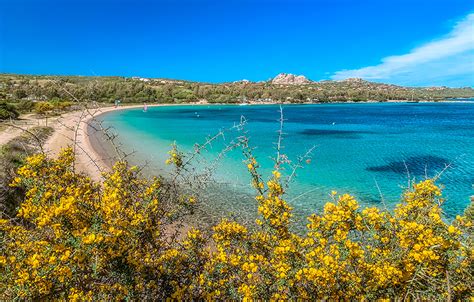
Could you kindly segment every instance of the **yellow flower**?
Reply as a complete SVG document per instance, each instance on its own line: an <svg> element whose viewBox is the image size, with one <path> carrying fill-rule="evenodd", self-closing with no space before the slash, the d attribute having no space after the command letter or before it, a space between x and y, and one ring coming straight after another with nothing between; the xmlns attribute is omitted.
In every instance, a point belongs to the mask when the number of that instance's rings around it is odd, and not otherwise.
<svg viewBox="0 0 474 302"><path fill-rule="evenodd" d="M457 233L459 230L455 227L452 225L451 224L448 228L448 232L451 234Z"/></svg>
<svg viewBox="0 0 474 302"><path fill-rule="evenodd" d="M90 244L94 243L95 239L96 239L96 235L93 233L90 234L82 239L82 242L86 244Z"/></svg>

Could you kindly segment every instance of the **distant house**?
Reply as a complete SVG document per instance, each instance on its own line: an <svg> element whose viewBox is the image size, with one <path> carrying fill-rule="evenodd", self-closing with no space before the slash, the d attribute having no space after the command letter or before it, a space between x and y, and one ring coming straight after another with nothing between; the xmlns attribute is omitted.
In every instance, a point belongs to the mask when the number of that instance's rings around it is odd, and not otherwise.
<svg viewBox="0 0 474 302"><path fill-rule="evenodd" d="M137 80L145 82L149 82L151 80L147 78L137 77L136 76L131 78L134 80Z"/></svg>

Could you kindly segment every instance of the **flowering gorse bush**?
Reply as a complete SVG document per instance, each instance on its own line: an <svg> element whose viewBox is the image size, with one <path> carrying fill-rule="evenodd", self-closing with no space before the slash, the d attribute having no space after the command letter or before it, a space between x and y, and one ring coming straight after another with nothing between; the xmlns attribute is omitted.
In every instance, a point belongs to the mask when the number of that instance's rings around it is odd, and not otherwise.
<svg viewBox="0 0 474 302"><path fill-rule="evenodd" d="M292 209L285 200L280 171L275 171L267 183L257 174L258 162L252 157L248 158L247 166L256 189L259 217L254 225L243 225L225 218L210 230L189 229L180 239L171 238L167 233L177 216L193 205L194 199L168 197L165 184L157 179L143 181L134 169L121 162L117 163L102 184L91 181L87 176L75 172L73 166L74 156L69 148L56 159L49 159L41 154L28 158L12 185L25 187L27 192L15 218L0 220L0 300L19 299L119 300L198 299L240 300L355 299L472 299L473 271L472 222L460 215L449 225L441 217L441 192L432 179L422 181L406 192L394 213L373 208L360 209L356 200L351 195L332 193L332 201L326 204L322 213L309 216L306 234L292 232Z"/></svg>
<svg viewBox="0 0 474 302"><path fill-rule="evenodd" d="M46 298L97 299L134 297L140 298L142 294L159 297L163 288L173 288L188 277L179 274L179 267L188 268L191 264L185 254L191 252L178 245L171 246L164 235L166 228L180 211L184 211L189 205L184 202L168 204L161 191L162 186L159 180L146 181L138 178L134 168L128 170L125 163L120 162L115 165L112 172L106 175L103 184L94 183L87 176L73 172L74 157L71 149L67 149L55 160L49 160L42 153L28 158L26 165L18 169L18 175L12 186L25 186L27 190L26 196L18 211L18 218L0 221L1 242L0 273L0 291L3 299L24 298Z"/></svg>

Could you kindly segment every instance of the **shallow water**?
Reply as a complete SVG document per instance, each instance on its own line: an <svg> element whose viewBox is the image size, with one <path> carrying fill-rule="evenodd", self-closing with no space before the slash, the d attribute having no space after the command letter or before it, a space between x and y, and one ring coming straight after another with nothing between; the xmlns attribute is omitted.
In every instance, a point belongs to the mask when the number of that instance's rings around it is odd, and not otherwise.
<svg viewBox="0 0 474 302"><path fill-rule="evenodd" d="M295 208L296 212L302 215L320 211L324 203L330 200L329 193L333 190L354 195L364 205L377 205L391 209L398 201L409 179L421 180L427 176L434 176L450 165L441 175L438 183L445 186L443 194L446 199L443 208L448 219L460 214L469 203L469 196L473 195L474 171L474 103L394 103L303 105L283 105L285 122L284 127L283 153L294 160L312 146L316 146L311 162L298 172L288 191L287 199ZM279 105L245 106L214 105L210 106L189 106L149 107L147 112L137 109L110 112L102 116L106 126L113 126L126 150L136 150L133 160L140 164L147 161L149 173L168 173L164 163L171 143L175 141L184 150L192 150L194 143L203 143L206 137L235 124L244 116L247 120L246 130L252 145L256 147L254 152L262 166L264 175L270 175L273 165L270 156L274 156L278 129ZM247 196L240 203L236 197L218 201L221 207L237 210L247 208L247 203L253 203L252 198L247 198L252 191L249 185L250 181L240 150L231 151L220 163L215 173L215 178L234 193L241 192ZM225 134L225 140L213 144L211 149L203 154L208 163L234 138L242 133L232 131Z"/></svg>

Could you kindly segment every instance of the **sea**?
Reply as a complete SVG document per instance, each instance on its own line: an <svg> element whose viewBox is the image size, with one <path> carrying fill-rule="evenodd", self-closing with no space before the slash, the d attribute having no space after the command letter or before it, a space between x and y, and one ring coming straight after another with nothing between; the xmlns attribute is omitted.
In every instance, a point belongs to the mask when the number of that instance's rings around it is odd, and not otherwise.
<svg viewBox="0 0 474 302"><path fill-rule="evenodd" d="M474 101L427 103L367 103L295 105L193 105L148 107L146 111L140 108L108 112L100 117L104 126L112 128L122 149L131 154L127 160L141 167L148 176L157 175L172 177L174 169L164 163L174 142L187 159L192 158L187 169L191 173L202 175L212 174L208 180L208 195L205 199L209 210L218 215L235 215L255 211L256 207L255 194L242 150L237 142L245 138L259 164L262 178L268 181L275 166L277 154L283 159L282 178L287 188L285 198L294 209L295 217L304 217L312 213L320 213L326 202L332 201L331 192L354 195L362 207L376 206L392 211L404 192L413 182L435 177L437 184L443 188L443 210L445 218L449 220L462 213L470 202L470 196L474 195Z"/></svg>

